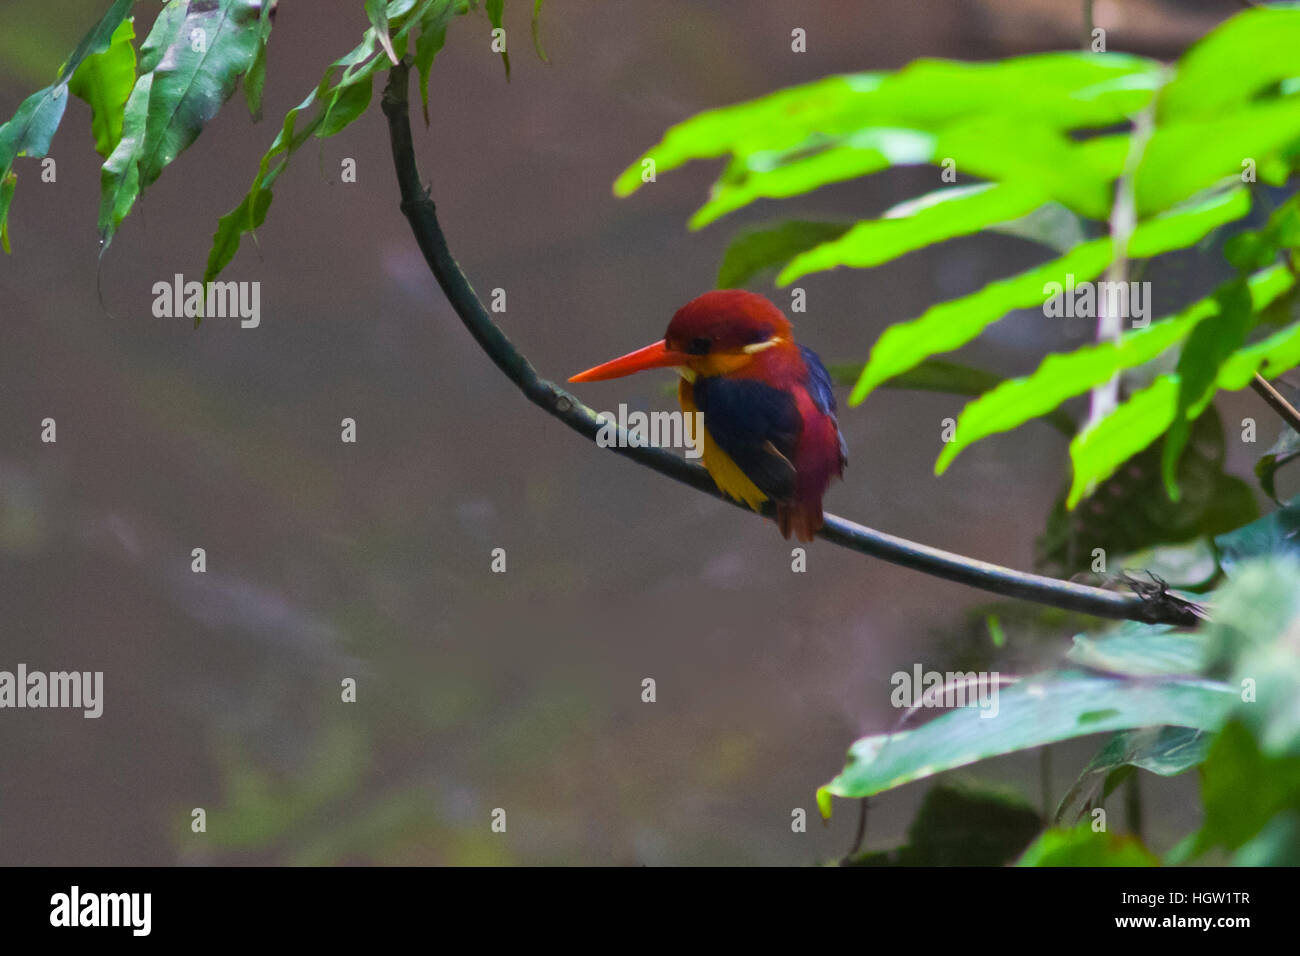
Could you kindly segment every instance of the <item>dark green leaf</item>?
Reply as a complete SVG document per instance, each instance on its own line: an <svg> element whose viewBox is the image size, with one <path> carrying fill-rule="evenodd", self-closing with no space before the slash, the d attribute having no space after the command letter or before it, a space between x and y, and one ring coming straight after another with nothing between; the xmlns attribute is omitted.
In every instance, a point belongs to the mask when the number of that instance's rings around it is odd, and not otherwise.
<svg viewBox="0 0 1300 956"><path fill-rule="evenodd" d="M842 235L852 227L852 223L836 222L788 221L774 227L750 229L737 234L728 247L719 270L717 282L719 288L739 288L755 276L769 269L781 267L798 254Z"/></svg>
<svg viewBox="0 0 1300 956"><path fill-rule="evenodd" d="M1062 799L1054 818L1059 822L1075 819L1089 808L1097 805L1112 792L1125 768L1140 768L1161 776L1176 776L1204 762L1214 736L1205 731L1187 727L1152 727L1122 732L1108 740L1081 773L1077 781Z"/></svg>
<svg viewBox="0 0 1300 956"><path fill-rule="evenodd" d="M1011 862L1027 847L1042 826L1038 812L1015 793L964 784L960 785L936 784L929 789L907 832L907 844L891 852L864 855L851 861L851 865L941 866L999 866Z"/></svg>
<svg viewBox="0 0 1300 956"><path fill-rule="evenodd" d="M1255 472L1262 488L1268 496L1276 502L1275 478L1277 470L1300 456L1300 433L1284 424L1282 432L1276 442L1256 463Z"/></svg>
<svg viewBox="0 0 1300 956"><path fill-rule="evenodd" d="M202 130L233 93L240 77L250 69L261 39L261 0L214 0L210 2L190 4L179 31L155 68L146 122L144 145L139 157L140 190L147 189L176 157L197 139Z"/></svg>
<svg viewBox="0 0 1300 956"><path fill-rule="evenodd" d="M1216 311L1193 329L1180 354L1177 370L1179 393L1173 424L1165 439L1162 461L1162 475L1170 500L1179 501L1180 493L1176 479L1177 465L1191 432L1191 420L1199 416L1213 396L1220 369L1229 356L1245 343L1247 335L1254 323L1253 289L1242 279L1223 286L1215 292Z"/></svg>

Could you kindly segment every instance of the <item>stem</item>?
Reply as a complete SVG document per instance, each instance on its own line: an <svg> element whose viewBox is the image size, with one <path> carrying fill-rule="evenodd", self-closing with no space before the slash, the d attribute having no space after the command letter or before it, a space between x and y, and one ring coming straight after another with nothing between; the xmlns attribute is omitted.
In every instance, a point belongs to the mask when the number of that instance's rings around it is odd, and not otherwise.
<svg viewBox="0 0 1300 956"><path fill-rule="evenodd" d="M1300 432L1300 412L1269 382L1260 374L1256 373L1250 385L1278 415L1286 421L1293 430Z"/></svg>
<svg viewBox="0 0 1300 956"><path fill-rule="evenodd" d="M405 61L392 68L381 104L389 125L391 147L402 201L401 208L430 269L462 323L499 369L535 404L593 442L604 424L594 411L561 386L542 378L490 317L451 254L436 215L436 206L418 176L409 121L408 82L409 64ZM848 549L948 580L1011 597L1111 619L1130 619L1149 623L1196 624L1194 605L1168 594L1145 597L1114 592L1009 569L882 533L828 513L819 537ZM744 509L743 505L723 495L705 469L663 449L620 442L610 450L684 484ZM770 506L763 513L770 518Z"/></svg>

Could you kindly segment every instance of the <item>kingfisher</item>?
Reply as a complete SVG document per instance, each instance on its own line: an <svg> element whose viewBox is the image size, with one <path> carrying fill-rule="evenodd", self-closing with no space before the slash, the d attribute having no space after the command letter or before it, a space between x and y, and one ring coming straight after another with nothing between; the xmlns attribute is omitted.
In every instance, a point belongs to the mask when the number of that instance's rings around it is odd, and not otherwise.
<svg viewBox="0 0 1300 956"><path fill-rule="evenodd" d="M847 462L846 447L838 425L830 375L815 352L794 342L792 324L777 306L759 294L741 290L714 290L693 299L675 313L662 340L570 377L572 383L607 380L654 368L671 367L679 373L678 396L692 441L699 442L694 430L698 410L703 418L702 461L721 492L759 512L767 501L774 503L777 524L784 538L810 542L824 522L822 500L832 478L841 477Z"/></svg>

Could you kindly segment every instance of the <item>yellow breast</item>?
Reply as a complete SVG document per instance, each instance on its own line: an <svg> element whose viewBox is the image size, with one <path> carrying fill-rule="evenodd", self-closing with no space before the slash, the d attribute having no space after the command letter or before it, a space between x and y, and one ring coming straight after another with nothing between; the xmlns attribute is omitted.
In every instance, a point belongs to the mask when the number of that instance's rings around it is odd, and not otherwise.
<svg viewBox="0 0 1300 956"><path fill-rule="evenodd" d="M736 500L743 502L756 512L768 498L743 472L730 456L717 446L709 432L705 421L703 429L702 462L721 491ZM686 424L693 441L697 440L694 432L697 408L693 400L692 383L684 378L679 383L678 398L686 419Z"/></svg>

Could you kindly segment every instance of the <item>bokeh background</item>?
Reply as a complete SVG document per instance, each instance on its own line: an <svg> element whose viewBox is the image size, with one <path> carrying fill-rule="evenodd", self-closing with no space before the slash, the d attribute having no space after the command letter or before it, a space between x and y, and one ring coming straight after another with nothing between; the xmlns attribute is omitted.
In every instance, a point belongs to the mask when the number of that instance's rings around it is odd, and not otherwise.
<svg viewBox="0 0 1300 956"><path fill-rule="evenodd" d="M95 227L99 174L85 105L73 99L54 147L56 183L24 159L10 223L14 251L0 262L0 668L103 670L104 717L61 711L0 711L0 863L803 864L837 859L851 844L857 813L842 802L828 826L817 821L814 790L838 771L854 738L892 726L890 674L917 664L944 671L976 661L1011 672L1061 655L1071 623L1029 627L1000 607L1009 645L994 650L983 620L991 597L815 542L801 575L774 527L596 448L530 406L488 363L439 294L399 213L384 121L377 108L339 136L305 147L279 181L268 221L222 277L261 282L261 327L153 317L153 282L201 275L216 220L240 200L282 117L366 28L359 1L283 2L272 37L263 123L235 99L145 196L100 264ZM505 329L544 374L558 379L656 338L677 306L713 286L723 249L739 227L783 217L867 217L938 182L933 169L904 171L827 189L785 207L759 204L695 234L684 227L717 171L702 163L664 176L626 201L611 196L612 179L669 125L699 111L835 72L898 67L919 55L982 58L1079 45L1083 6L1073 0L549 2L541 19L549 66L528 49L530 3L506 3L514 71L507 84L482 12L454 22L432 74L431 127L416 126L417 149L452 247L478 290L506 289ZM942 419L960 411L957 397L886 389L840 416L852 462L827 507L884 531L1024 569L1066 473L1065 439L1039 423L973 447L942 480L932 476ZM1020 239L977 235L878 268L811 276L798 334L830 361L862 361L884 327L1043 257ZM82 0L6 0L0 7L0 117L47 81L104 4ZM1113 48L1172 58L1239 4L1226 0L1095 4ZM1092 322L1023 315L998 323L962 358L1004 374L1028 371L1043 352L1085 342ZM1196 825L1193 779L1175 779L1147 792L1148 840L1159 849ZM672 407L667 372L581 388L594 407ZM874 800L867 845L898 845L927 784L916 784ZM1022 756L982 764L967 774L1042 800L1041 762ZM1058 799L1096 744L1053 747L1046 789ZM1156 313L1211 280L1195 263L1156 286ZM1249 392L1220 402L1226 421L1262 412ZM1230 470L1245 476L1260 448L1229 440ZM358 703L340 702L342 678L358 679ZM57 419L58 443L40 443L42 418ZM340 442L341 418L358 421L357 444ZM190 572L192 548L207 549L208 573ZM491 549L506 549L507 573L490 573ZM794 26L807 30L808 53L790 52ZM207 833L190 832L193 807L207 810ZM808 833L791 832L793 809L809 812ZM357 183L340 182L342 159L356 159ZM641 702L644 677L657 681L657 703ZM507 833L490 830L494 808L507 810ZM139 35L159 4L138 7Z"/></svg>

